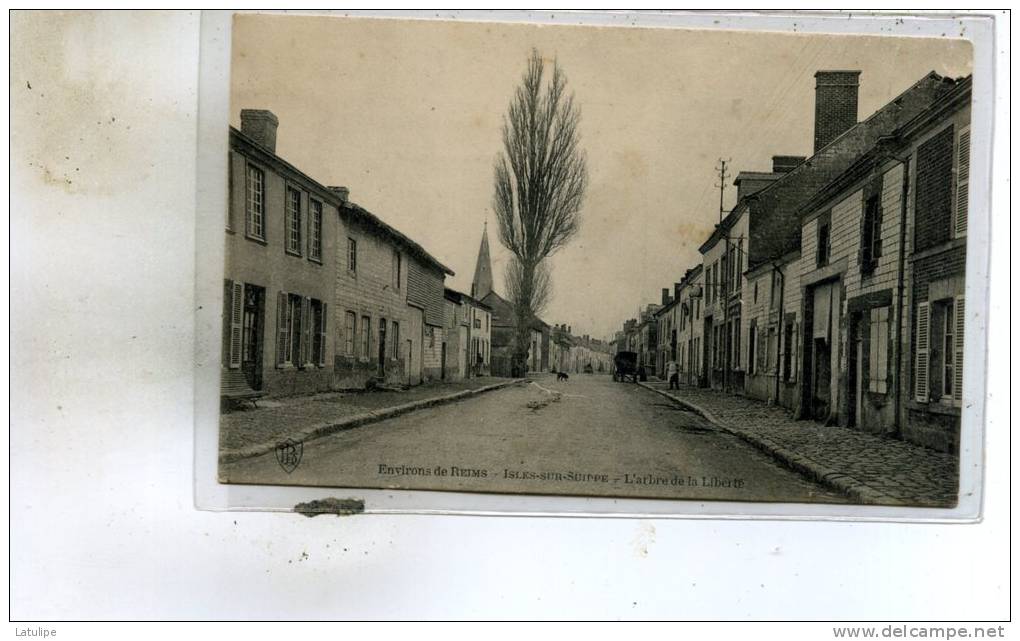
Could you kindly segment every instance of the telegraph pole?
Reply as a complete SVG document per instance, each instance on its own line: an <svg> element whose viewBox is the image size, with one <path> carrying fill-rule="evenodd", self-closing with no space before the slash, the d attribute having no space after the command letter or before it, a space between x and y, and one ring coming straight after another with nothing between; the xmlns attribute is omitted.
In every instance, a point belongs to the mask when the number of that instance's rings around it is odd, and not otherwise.
<svg viewBox="0 0 1020 641"><path fill-rule="evenodd" d="M731 159L721 159L720 157L719 164L716 168L719 174L719 184L715 186L718 187L720 191L719 212L719 222L721 223L724 212L723 202L727 179L729 176L727 172L727 166L731 161Z"/></svg>

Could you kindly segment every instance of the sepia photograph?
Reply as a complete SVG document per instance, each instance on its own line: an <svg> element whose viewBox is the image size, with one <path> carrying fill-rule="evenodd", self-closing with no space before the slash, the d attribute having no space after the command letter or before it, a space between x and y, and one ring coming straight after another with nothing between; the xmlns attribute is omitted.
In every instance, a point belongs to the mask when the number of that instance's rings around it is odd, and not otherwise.
<svg viewBox="0 0 1020 641"><path fill-rule="evenodd" d="M592 497L954 508L959 501L961 440L967 433L961 409L984 392L964 376L965 336L984 314L984 300L966 300L968 220L984 226L988 210L969 196L972 46L957 34L929 37L462 22L328 16L236 14L232 23L224 247L218 472L219 483Z"/></svg>

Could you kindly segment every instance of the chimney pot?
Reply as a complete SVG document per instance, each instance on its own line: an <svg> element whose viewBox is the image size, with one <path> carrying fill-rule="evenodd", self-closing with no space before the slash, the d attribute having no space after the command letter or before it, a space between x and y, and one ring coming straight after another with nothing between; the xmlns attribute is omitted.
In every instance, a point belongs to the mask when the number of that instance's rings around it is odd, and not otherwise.
<svg viewBox="0 0 1020 641"><path fill-rule="evenodd" d="M857 70L825 70L816 72L816 101L814 135L814 153L816 153L857 123L859 77L861 72Z"/></svg>
<svg viewBox="0 0 1020 641"><path fill-rule="evenodd" d="M772 157L772 173L786 173L795 168L807 159L803 156L790 156L778 155Z"/></svg>
<svg viewBox="0 0 1020 641"><path fill-rule="evenodd" d="M348 202L349 198L349 188L345 186L328 186L327 189L335 194L344 203Z"/></svg>
<svg viewBox="0 0 1020 641"><path fill-rule="evenodd" d="M240 114L241 118L241 132L271 152L275 154L276 150L276 140L279 121L276 115L269 110L257 109L242 109Z"/></svg>

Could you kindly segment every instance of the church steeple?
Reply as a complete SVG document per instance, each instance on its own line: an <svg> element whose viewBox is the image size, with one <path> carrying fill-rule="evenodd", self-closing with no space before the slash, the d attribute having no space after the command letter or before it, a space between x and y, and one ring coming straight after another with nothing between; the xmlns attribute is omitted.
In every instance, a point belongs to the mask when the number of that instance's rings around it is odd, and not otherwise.
<svg viewBox="0 0 1020 641"><path fill-rule="evenodd" d="M478 299L482 299L493 290L493 281L486 222L483 227L483 233L474 275L471 288L471 295Z"/></svg>

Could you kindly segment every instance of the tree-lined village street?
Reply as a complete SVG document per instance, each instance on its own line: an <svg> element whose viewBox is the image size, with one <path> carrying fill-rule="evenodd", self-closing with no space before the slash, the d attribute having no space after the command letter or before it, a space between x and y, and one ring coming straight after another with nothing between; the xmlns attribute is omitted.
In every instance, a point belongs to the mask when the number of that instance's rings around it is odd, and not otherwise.
<svg viewBox="0 0 1020 641"><path fill-rule="evenodd" d="M812 153L788 155L806 145L778 135L769 167L744 168L733 178L721 163L718 221L707 235L685 237L700 256L627 320L609 337L574 331L568 319L546 319L558 289L600 285L557 280L556 257L571 247L585 223L594 161L586 152L584 107L559 60L532 48L516 90L510 90L492 173L492 229L483 211L470 224L481 232L470 290L450 287L456 271L428 250L430 239L415 240L352 200L350 187L323 185L276 154L278 115L265 108L241 108L239 129L231 127L231 198L227 216L227 265L224 289L221 480L227 482L797 502L842 502L951 506L957 502L966 315L964 302L970 148L970 76L951 77L933 71L897 85L872 114L859 114L860 70L815 69L813 85L790 88L798 100L814 102ZM622 264L641 247L625 244L596 259ZM623 291L594 290L587 315ZM493 267L494 247L510 256L499 271Z"/></svg>

